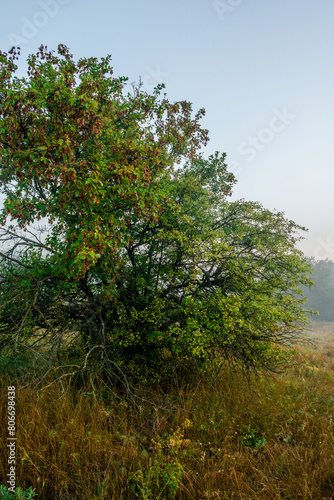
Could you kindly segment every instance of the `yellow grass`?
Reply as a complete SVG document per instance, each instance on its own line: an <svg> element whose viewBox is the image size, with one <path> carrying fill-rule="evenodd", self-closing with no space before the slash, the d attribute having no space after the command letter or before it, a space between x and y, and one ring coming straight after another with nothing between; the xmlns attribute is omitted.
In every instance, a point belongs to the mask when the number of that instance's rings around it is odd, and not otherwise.
<svg viewBox="0 0 334 500"><path fill-rule="evenodd" d="M195 380L169 390L158 387L149 389L137 388L137 395L143 400L110 393L97 379L80 391L63 380L43 391L36 392L30 386L18 391L16 400L17 444L16 485L25 489L32 485L37 490L39 499L115 499L229 499L251 499L330 500L334 496L334 324L313 324L309 335L313 345L303 345L288 372L274 378L253 378L250 385L227 370L215 379ZM20 385L20 381L1 377L1 415L6 417L7 385ZM3 446L0 469L0 484L5 484L8 471L7 449ZM4 443L7 435L6 418L1 418L1 435Z"/></svg>

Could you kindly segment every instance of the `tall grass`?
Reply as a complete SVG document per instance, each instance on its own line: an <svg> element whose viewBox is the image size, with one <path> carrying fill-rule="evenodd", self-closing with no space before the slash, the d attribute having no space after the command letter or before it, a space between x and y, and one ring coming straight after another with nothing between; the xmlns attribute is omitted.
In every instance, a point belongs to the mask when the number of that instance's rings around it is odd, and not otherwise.
<svg viewBox="0 0 334 500"><path fill-rule="evenodd" d="M301 346L293 361L293 365L283 376L251 378L250 385L227 369L215 376L184 380L179 387L137 388L136 398L108 391L99 379L91 379L90 384L79 389L64 379L38 392L29 386L18 391L16 400L17 444L16 484L24 489L33 486L41 500L108 499L219 499L294 499L330 500L334 494L334 325L318 325L313 340L318 336L322 339L312 346ZM8 385L21 386L21 379L1 377L1 415L6 416L6 393ZM5 484L8 471L7 451L5 446L1 456L0 483ZM6 418L1 418L1 436L6 440Z"/></svg>

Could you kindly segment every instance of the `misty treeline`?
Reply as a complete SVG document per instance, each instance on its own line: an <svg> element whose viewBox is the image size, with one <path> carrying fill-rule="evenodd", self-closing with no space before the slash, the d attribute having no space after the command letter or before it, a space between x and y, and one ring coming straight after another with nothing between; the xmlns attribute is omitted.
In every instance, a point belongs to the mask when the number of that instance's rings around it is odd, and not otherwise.
<svg viewBox="0 0 334 500"><path fill-rule="evenodd" d="M318 315L314 316L312 314L312 319L318 321L334 321L334 262L328 259L322 260L316 260L313 256L307 259L313 270L312 279L315 285L311 288L307 287L302 287L302 290L306 296L307 300L305 305L308 310L318 311Z"/></svg>

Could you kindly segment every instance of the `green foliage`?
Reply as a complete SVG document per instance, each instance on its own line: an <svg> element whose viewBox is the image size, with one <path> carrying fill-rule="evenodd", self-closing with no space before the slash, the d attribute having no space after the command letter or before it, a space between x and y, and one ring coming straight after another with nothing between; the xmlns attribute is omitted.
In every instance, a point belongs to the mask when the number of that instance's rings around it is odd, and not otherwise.
<svg viewBox="0 0 334 500"><path fill-rule="evenodd" d="M143 466L130 476L131 489L135 494L137 498L144 500L151 500L161 498L169 499L174 498L181 484L183 475L183 467L178 461L174 460L173 461L162 463L158 461L150 462L148 467Z"/></svg>
<svg viewBox="0 0 334 500"><path fill-rule="evenodd" d="M172 104L159 96L162 87L158 86L151 96L134 87L132 94L124 92L127 77L114 78L110 63L111 57L82 59L75 63L66 46L58 45L58 56L41 46L37 54L28 57L28 78L16 78L18 52L13 48L8 54L0 52L0 147L2 163L0 171L0 184L6 197L2 214L3 223L9 215L22 228L47 216L52 228L44 243L34 247L39 257L42 250L47 251L51 274L68 278L84 276L86 271L103 255L105 265L113 266L117 260L117 251L128 241L127 226L136 217L155 219L166 196L164 179L169 177L172 166L182 159L196 157L196 149L207 141L207 131L200 128L197 122L205 112L201 110L191 119L192 105L185 101Z"/></svg>
<svg viewBox="0 0 334 500"><path fill-rule="evenodd" d="M19 487L15 489L15 493L12 493L12 492L8 490L6 486L1 485L0 488L0 499L3 500L31 500L37 496L37 492L36 494L34 488L30 487L25 491L23 490Z"/></svg>
<svg viewBox="0 0 334 500"><path fill-rule="evenodd" d="M300 286L312 284L308 277L309 265L295 246L298 231L305 229L284 217L283 213L266 211L259 203L243 201L227 202L235 179L227 170L225 153L217 153L204 160L199 148L207 142L207 131L198 126L204 110L192 117L192 105L186 101L171 103L160 97L161 85L150 95L134 85L132 93L125 93L126 78L114 78L109 57L82 59L75 63L67 48L60 44L57 55L43 47L28 59L28 78L15 78L17 52L0 53L0 150L2 158L0 184L6 197L2 217L2 242L12 243L11 249L1 252L0 343L14 351L24 345L44 353L48 344L50 362L54 362L60 351L76 366L115 374L119 378L130 377L152 382L167 378L180 367L192 367L223 359L242 367L276 369L287 360L286 351L279 349L306 323ZM30 225L43 218L48 218L47 232L36 235ZM9 215L16 225L5 226Z"/></svg>

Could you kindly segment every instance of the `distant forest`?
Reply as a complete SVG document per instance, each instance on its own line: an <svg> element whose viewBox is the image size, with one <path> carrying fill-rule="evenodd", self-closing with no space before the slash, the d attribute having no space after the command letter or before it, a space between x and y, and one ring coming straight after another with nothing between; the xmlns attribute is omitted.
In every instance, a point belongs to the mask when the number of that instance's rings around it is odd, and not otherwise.
<svg viewBox="0 0 334 500"><path fill-rule="evenodd" d="M312 319L316 321L334 321L334 262L327 259L318 261L313 258L309 258L308 260L314 270L313 276L311 277L316 286L310 288L302 287L304 293L308 299L305 305L307 309L320 312L316 317L312 315Z"/></svg>

